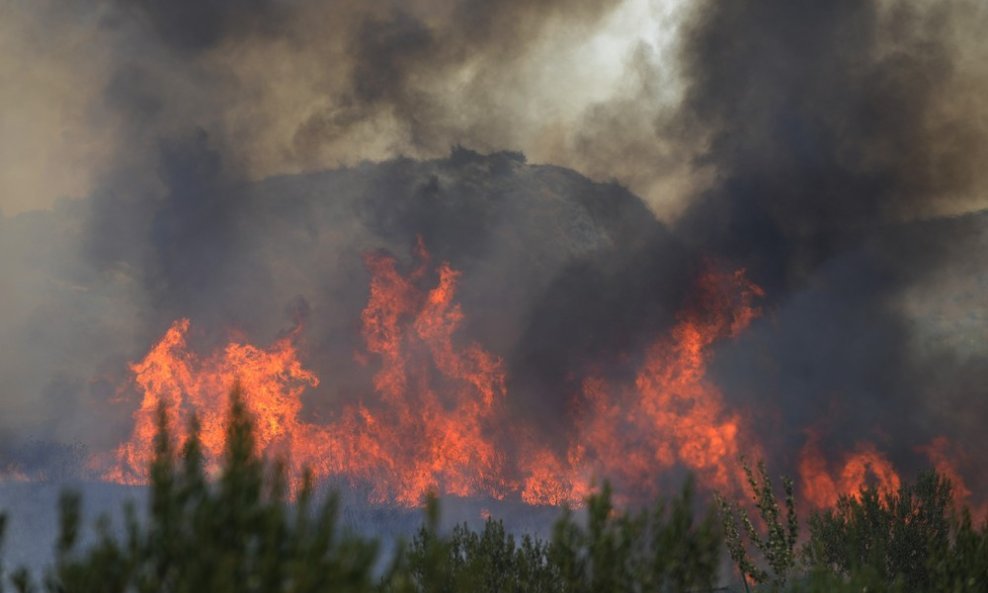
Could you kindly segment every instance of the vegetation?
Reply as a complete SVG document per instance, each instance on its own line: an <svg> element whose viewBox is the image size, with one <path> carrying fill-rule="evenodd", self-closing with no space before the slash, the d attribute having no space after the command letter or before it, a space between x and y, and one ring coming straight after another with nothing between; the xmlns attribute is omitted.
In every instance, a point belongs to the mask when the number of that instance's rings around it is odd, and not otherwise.
<svg viewBox="0 0 988 593"><path fill-rule="evenodd" d="M922 475L914 484L904 483L897 492L883 495L875 488L866 488L854 496L842 496L834 507L811 514L808 520L809 534L804 544L799 548L799 522L796 516L792 481L783 478L785 519L763 463L758 465L757 474L745 463L744 468L753 494L752 501L757 518L754 522L742 507L719 498L725 544L742 578L745 589L749 589L748 579L757 584L757 590L804 592L922 592L939 593L988 592L988 524L975 528L968 509L954 509L951 485L947 479L933 472Z"/></svg>
<svg viewBox="0 0 988 593"><path fill-rule="evenodd" d="M255 455L252 427L237 390L233 391L225 463L217 479L207 479L194 424L183 449L176 451L163 412L160 417L146 514L127 506L122 529L113 530L107 518L96 523L96 538L81 544L80 496L68 492L62 497L54 563L39 582L23 568L5 576L0 563L0 591L64 593L243 592L526 593L754 591L785 591L795 593L913 591L940 593L988 591L988 529L974 526L969 513L952 509L950 482L932 473L886 497L869 489L807 519L808 536L800 539L792 482L784 479L781 505L764 466L745 467L752 496L751 504L743 506L718 498L718 510L702 510L689 480L679 495L638 512L620 512L613 506L608 486L588 500L584 518L565 511L547 540L508 533L500 521L488 520L479 532L460 524L447 533L440 529L438 502L429 500L424 524L413 538L385 554L376 541L347 532L338 522L337 499L331 495L317 504L310 481L290 501L283 465L265 463ZM726 549L742 580L725 571L721 553ZM716 589L725 580L738 586ZM0 539L6 521L0 516Z"/></svg>
<svg viewBox="0 0 988 593"><path fill-rule="evenodd" d="M879 582L904 591L988 591L988 535L984 526L979 529L973 527L970 513L965 509L958 512L952 508L951 483L933 472L920 477L915 484L905 484L895 493L885 496L872 489L863 491L858 498L844 497L832 508L812 516L809 522L810 538L804 552L807 564L817 569L845 576L860 574L870 575Z"/></svg>
<svg viewBox="0 0 988 593"><path fill-rule="evenodd" d="M447 538L438 533L436 506L430 506L427 522L413 540L401 569L411 577L412 591L444 592L463 591L489 593L512 592L685 591L705 591L713 588L719 563L720 540L717 534L714 515L709 512L701 522L696 523L692 485L688 483L680 495L667 505L662 503L634 514L618 514L612 506L608 488L589 499L585 527L567 511L557 523L551 539L546 543L525 535L519 542L505 532L502 522L488 520L482 532L474 532L465 525L457 526Z"/></svg>
<svg viewBox="0 0 988 593"><path fill-rule="evenodd" d="M738 566L744 586L748 590L748 578L757 583L766 583L774 590L782 589L796 567L797 558L796 547L798 535L798 521L795 510L794 486L790 478L783 478L785 516L784 520L764 463L759 463L757 477L748 464L742 459L743 468L752 494L752 502L765 528L764 537L755 527L747 512L738 504L730 502L721 496L716 496L723 522L725 543L732 559ZM744 536L761 555L767 568L762 568L751 559L744 542Z"/></svg>

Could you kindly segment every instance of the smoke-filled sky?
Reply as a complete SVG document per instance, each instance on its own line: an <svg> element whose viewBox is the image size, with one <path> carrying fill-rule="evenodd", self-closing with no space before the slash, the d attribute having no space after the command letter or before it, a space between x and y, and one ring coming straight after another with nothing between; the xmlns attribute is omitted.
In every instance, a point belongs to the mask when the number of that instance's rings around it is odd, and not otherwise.
<svg viewBox="0 0 988 593"><path fill-rule="evenodd" d="M3 106L2 208L8 214L50 205L60 197L79 197L137 167L153 167L159 138L201 127L223 151L226 166L251 179L394 157L436 157L457 143L478 150L522 150L534 161L572 165L600 179L619 179L665 203L654 186L681 183L656 174L679 166L681 148L656 133L662 110L677 98L681 85L671 53L685 10L676 2L453 2L372 3L259 0L247 2L24 2L5 0L2 39Z"/></svg>
<svg viewBox="0 0 988 593"><path fill-rule="evenodd" d="M765 111L781 122L787 110L814 110L817 124L862 153L841 155L880 168L891 158L916 171L917 192L931 198L904 210L958 211L984 205L975 191L983 100L985 47L980 41L985 9L978 1L837 3L828 7L746 2L731 8L679 0L543 2L466 2L427 0L403 3L254 0L247 2L157 2L130 0L81 2L4 0L0 27L3 121L0 155L0 206L7 215L51 206L59 197L80 198L107 184L152 187L161 139L202 128L224 157L224 166L249 179L403 156L440 157L455 143L480 151L519 150L532 161L569 166L594 179L619 181L644 198L661 217L675 216L687 200L724 173L709 157L728 147L715 136L726 125L747 127L750 142L765 141ZM772 162L787 155L767 154L749 143L745 148ZM894 137L878 137L904 123ZM780 133L801 134L796 124Z"/></svg>
<svg viewBox="0 0 988 593"><path fill-rule="evenodd" d="M799 446L811 425L834 443L877 442L901 459L934 436L950 433L973 451L988 445L982 425L988 420L988 167L988 6L980 0L651 0L324 2L313 0L0 0L0 382L3 386L0 445L38 439L106 449L125 437L134 403L107 405L134 360L179 316L205 325L206 342L234 329L264 342L304 317L314 365L326 373L323 401L349 397L354 334L368 288L360 253L386 247L402 258L418 235L435 255L463 271L462 297L470 334L507 361L514 413L544 420L547 434L566 433L555 412L573 389L573 368L596 367L619 375L621 361L671 325L701 260L743 266L766 291L765 314L744 336L720 349L711 370L731 405L752 412L784 446Z"/></svg>

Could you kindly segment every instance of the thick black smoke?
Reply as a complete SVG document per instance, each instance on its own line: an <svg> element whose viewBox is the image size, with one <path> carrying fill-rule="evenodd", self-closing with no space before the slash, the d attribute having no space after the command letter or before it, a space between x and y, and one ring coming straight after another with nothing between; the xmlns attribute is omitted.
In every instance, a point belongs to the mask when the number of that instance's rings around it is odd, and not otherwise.
<svg viewBox="0 0 988 593"><path fill-rule="evenodd" d="M878 440L901 459L915 454L915 447L935 434L951 433L957 416L934 402L943 397L962 404L973 417L988 418L983 383L988 367L953 352L950 344L916 344L917 325L937 324L953 314L927 309L922 319L904 305L909 295L958 269L956 257L970 258L983 277L983 214L936 222L917 221L946 211L964 196L984 194L977 175L988 153L988 129L977 101L970 102L979 81L964 69L959 21L972 17L970 4L947 2L930 9L907 3L781 1L707 2L688 22L681 54L689 83L679 113L686 133L706 139L702 162L715 171L716 181L694 201L680 224L680 235L701 250L744 265L768 291L769 318L724 353L719 376L733 402L759 410L787 450L802 440L801 429L818 424L835 450L865 439ZM984 285L952 295L960 307L983 311Z"/></svg>
<svg viewBox="0 0 988 593"><path fill-rule="evenodd" d="M704 260L743 267L766 291L765 316L739 339L719 346L713 372L733 408L751 410L759 433L790 467L811 425L834 451L867 438L906 462L932 437L944 433L984 446L984 317L985 283L964 279L985 277L985 215L965 211L984 204L982 162L988 157L978 44L966 35L987 17L975 4L788 0L707 1L685 10L674 65L682 91L672 103L661 102L649 52L641 47L629 67L640 84L594 104L566 135L580 140L558 154L625 180L687 175L680 217L660 223L641 199L617 183L595 183L564 167L527 164L517 149L534 120L518 82L547 42L591 29L616 7L607 2L415 2L408 5L299 2L117 2L106 3L92 26L112 56L102 95L122 139L113 164L90 197L0 220L0 243L12 297L0 322L8 358L0 362L15 421L3 421L5 450L31 437L108 449L125 436L134 402L106 405L127 377L125 361L139 358L177 317L191 317L203 349L235 329L262 345L303 319L306 362L323 382L306 403L308 413L325 416L366 389L368 372L352 362L369 281L360 254L384 248L404 259L419 236L436 259L463 271L459 299L468 318L461 338L478 341L506 361L510 384L509 412L561 444L569 428L571 404L587 371L628 380L645 346L672 325ZM357 163L368 154L390 158L317 172L294 173L315 163ZM974 336L959 344L956 327ZM461 142L492 154L450 146Z"/></svg>
<svg viewBox="0 0 988 593"><path fill-rule="evenodd" d="M229 38L241 38L252 33L267 31L271 32L279 26L289 3L266 0L212 0L203 2L192 0L182 0L164 3L147 0L117 0L125 15L133 17L147 24L166 46L182 52L197 52L204 51Z"/></svg>
<svg viewBox="0 0 988 593"><path fill-rule="evenodd" d="M718 181L692 208L686 224L702 243L755 264L772 285L790 286L842 248L892 222L930 214L972 191L988 147L984 125L976 112L950 110L953 103L962 103L966 97L954 96L957 57L949 11L921 12L904 2L882 12L877 3L845 0L824 3L761 0L726 4L708 3L688 26L682 55L690 82L679 116L693 125L690 132L708 137L709 147L702 159L717 171Z"/></svg>

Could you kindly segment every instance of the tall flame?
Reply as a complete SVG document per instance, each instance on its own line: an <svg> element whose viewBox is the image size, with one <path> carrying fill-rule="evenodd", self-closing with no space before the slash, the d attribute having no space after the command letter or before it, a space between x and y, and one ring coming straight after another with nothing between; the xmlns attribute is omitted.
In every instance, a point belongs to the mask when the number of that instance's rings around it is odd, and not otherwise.
<svg viewBox="0 0 988 593"><path fill-rule="evenodd" d="M741 417L727 411L720 390L705 377L711 346L719 339L735 336L760 314L753 302L763 291L745 277L743 270L726 275L710 270L700 277L691 306L683 310L669 335L657 339L648 349L632 386L611 386L599 378L588 378L583 385L584 404L565 461L546 450L532 456L522 493L523 500L533 504L577 503L585 497L595 479L607 478L628 485L653 489L661 471L679 464L696 472L707 485L721 489L733 489L740 484L737 460L742 451L740 437Z"/></svg>
<svg viewBox="0 0 988 593"><path fill-rule="evenodd" d="M128 484L143 483L152 453L158 407L163 406L171 425L176 426L184 439L181 417L190 412L195 414L201 426L200 438L207 461L213 466L222 453L225 440L225 421L229 406L225 395L238 380L245 392L250 394L249 407L256 419L256 436L259 448L266 452L294 453L296 440L304 433L298 417L302 406L301 395L307 388L318 386L318 378L300 364L291 336L279 340L266 350L232 341L222 350L202 359L188 348L186 338L190 325L189 319L182 319L175 322L141 362L131 365L136 384L144 394L140 407L134 414L135 425L130 439L116 450L116 463L103 475L108 480Z"/></svg>
<svg viewBox="0 0 988 593"><path fill-rule="evenodd" d="M414 506L429 490L466 496L480 492L500 498L506 492L501 457L489 434L496 405L505 396L505 379L501 361L474 343L460 348L452 339L464 317L454 299L458 273L446 264L439 266L437 284L428 291L418 288L427 272L428 255L420 248L420 266L407 276L399 274L394 257L371 253L364 260L372 275L369 301L362 314L366 352L377 359L379 368L374 376L372 401L343 409L338 418L324 425L300 420L304 390L319 385L316 376L300 364L291 334L267 349L232 342L221 351L204 358L197 357L186 345L189 320L177 320L143 360L131 366L136 385L144 393L131 438L117 449L113 465L104 474L105 479L128 484L143 482L151 455L158 407L163 404L173 426L185 413L194 412L201 423L203 448L207 461L214 466L224 447L225 392L239 380L257 427L259 450L286 456L295 470L308 466L318 477L341 476L370 483L373 499Z"/></svg>
<svg viewBox="0 0 988 593"><path fill-rule="evenodd" d="M835 476L828 471L828 464L819 447L819 437L811 431L810 436L801 453L799 469L804 498L818 508L833 506L841 496L857 496L864 487L873 486L883 495L894 494L899 488L902 481L889 460L870 443L860 443L855 451L845 454L840 470Z"/></svg>
<svg viewBox="0 0 988 593"><path fill-rule="evenodd" d="M380 254L366 255L365 262L372 275L369 301L362 314L366 352L376 356L380 366L373 380L377 405L365 405L345 410L338 422L324 429L325 438L337 455L318 467L324 473L358 477L372 484L372 497L379 501L392 500L405 505L417 504L428 491L465 495L481 492L498 497L503 496L502 460L490 435L495 408L505 395L505 378L501 361L476 344L457 347L453 338L463 319L462 310L454 301L458 273L446 264L439 266L437 285L426 292L416 286L425 274L426 253L420 248L421 266L405 277L398 272L394 258Z"/></svg>
<svg viewBox="0 0 988 593"><path fill-rule="evenodd" d="M210 355L199 356L188 347L189 319L177 320L141 362L131 365L136 389L143 394L131 437L107 458L96 458L106 480L130 484L143 483L153 449L157 410L162 406L183 440L182 419L193 412L199 420L207 468L215 470L224 447L227 390L239 380L256 426L258 451L286 459L295 479L307 468L318 478L334 478L369 487L371 500L414 506L429 492L458 495L516 496L528 504L580 504L598 481L611 479L619 493L654 494L662 474L675 466L693 471L706 486L738 495L745 486L738 459L742 453L758 458L760 449L740 412L729 409L719 389L705 376L715 343L738 336L760 313L755 303L764 293L740 271L723 273L711 266L699 277L691 298L668 333L653 340L637 364L633 381L615 382L587 372L570 412L572 429L562 447L551 447L530 429L505 421L506 375L502 361L479 345L456 338L465 316L455 299L460 273L444 262L434 268L420 241L412 268L404 274L395 258L385 253L368 253L363 259L371 276L368 301L361 314L363 349L355 353L356 362L373 367L371 386L357 404L340 407L337 414L320 423L302 420L303 394L319 385L319 378L302 364L297 348L301 327L264 349L234 340ZM888 494L899 488L901 478L889 460L870 443L861 443L834 466L821 454L819 434L812 431L798 462L804 499L814 507L832 506L841 495L854 495L869 484ZM936 439L924 450L940 471L953 479L959 502L971 495L957 469L954 452L945 439ZM510 458L498 444L512 442Z"/></svg>

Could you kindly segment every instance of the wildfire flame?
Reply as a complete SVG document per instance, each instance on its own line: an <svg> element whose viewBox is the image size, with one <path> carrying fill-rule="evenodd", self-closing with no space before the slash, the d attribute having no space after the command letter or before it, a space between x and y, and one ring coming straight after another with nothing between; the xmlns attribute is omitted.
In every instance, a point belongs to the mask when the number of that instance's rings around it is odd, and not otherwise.
<svg viewBox="0 0 988 593"><path fill-rule="evenodd" d="M813 432L802 450L799 468L804 498L817 508L833 506L842 495L856 496L865 486L872 484L883 495L892 494L899 489L901 481L899 476L885 456L869 443L861 443L855 451L846 455L840 472L835 476L829 474L827 460L819 449L818 436Z"/></svg>
<svg viewBox="0 0 988 593"><path fill-rule="evenodd" d="M676 466L693 471L707 487L740 494L745 482L738 461L739 455L760 456L760 448L740 412L729 410L719 389L705 376L713 344L736 336L761 314L756 302L764 294L741 270L724 274L711 265L698 277L693 296L668 333L653 340L638 364L633 383L617 384L588 372L573 411L572 431L562 451L539 440L538 435L505 420L506 374L502 360L479 345L456 339L465 315L455 300L459 272L444 262L434 268L420 240L412 269L403 274L396 259L385 253L368 253L363 259L371 277L368 301L361 315L363 346L354 359L374 369L372 384L358 404L341 407L338 414L320 423L302 419L303 395L319 385L319 378L302 364L297 347L301 326L265 349L235 340L208 356L198 356L187 344L190 321L177 320L143 360L131 365L136 390L142 394L131 437L109 456L93 460L106 480L127 484L144 483L152 453L158 407L163 407L180 440L185 438L182 419L195 413L208 469L215 472L224 447L228 389L239 381L256 426L258 451L285 459L294 480L307 468L317 479L338 478L369 486L370 500L413 506L430 492L463 496L516 497L529 504L581 504L597 480L610 479L621 491L655 492L660 474ZM800 455L799 470L804 500L817 508L834 504L840 495L854 495L869 484L888 494L899 488L901 478L887 458L870 443L862 443L833 467L821 453L818 433L811 433ZM938 438L924 450L940 471L954 480L959 502L971 495L953 464L948 441ZM498 444L511 440L518 451L508 459Z"/></svg>
<svg viewBox="0 0 988 593"><path fill-rule="evenodd" d="M144 395L140 406L134 415L134 427L131 439L116 450L116 462L103 476L106 480L127 484L139 484L146 480L147 468L152 456L158 407L163 407L172 426L179 430L180 440L185 438L183 417L189 413L195 414L201 426L200 437L204 454L209 466L214 466L222 453L225 441L225 424L229 404L225 395L238 380L249 397L249 406L254 416L258 446L264 451L297 454L299 441L306 432L298 417L302 406L301 396L305 389L318 385L317 377L300 364L291 336L283 338L267 349L231 342L222 350L202 359L189 349L186 340L190 325L189 319L177 320L141 362L131 365L136 384Z"/></svg>
<svg viewBox="0 0 988 593"><path fill-rule="evenodd" d="M317 477L342 476L370 483L373 500L415 505L431 490L464 496L480 492L500 498L507 491L501 457L488 434L497 403L505 397L505 379L501 361L474 343L460 348L452 339L464 316L454 299L458 273L446 264L439 266L437 284L428 291L418 288L427 271L428 255L419 249L420 266L406 277L399 274L394 257L382 254L368 254L364 260L372 275L369 301L362 314L364 340L367 353L377 358L380 367L373 379L374 402L344 409L336 420L323 425L301 421L302 394L320 381L300 363L292 334L267 349L231 342L222 351L201 359L189 350L185 338L190 326L189 320L177 320L143 360L131 366L137 388L144 393L131 438L117 449L113 465L102 476L109 481L131 484L144 482L152 451L158 406L163 405L172 425L181 426L180 417L193 411L201 422L203 449L207 462L214 467L224 446L225 393L239 379L258 430L258 448L264 453L286 456L296 476L304 466Z"/></svg>
<svg viewBox="0 0 988 593"><path fill-rule="evenodd" d="M406 277L398 272L394 258L381 254L366 255L365 262L372 275L369 301L362 314L363 332L367 352L377 357L380 367L373 379L376 403L346 410L338 423L321 428L324 443L331 443L322 462L313 465L318 474L358 477L372 484L372 499L379 501L393 500L403 505L417 504L427 492L434 491L464 496L481 492L500 498L507 489L502 476L502 460L490 435L495 408L505 395L505 378L501 361L474 343L461 348L454 344L453 336L463 320L463 312L454 301L458 273L446 264L439 266L437 286L425 292L416 286L426 272L427 254L419 247L420 266Z"/></svg>
<svg viewBox="0 0 988 593"><path fill-rule="evenodd" d="M711 347L718 339L735 336L760 314L753 302L763 291L745 277L743 270L728 275L709 271L699 278L692 306L683 311L669 335L658 339L649 347L633 386L610 386L597 377L585 380L583 390L585 406L565 460L543 450L532 457L521 498L531 504L579 503L591 489L593 477L606 477L620 483L653 486L658 473L678 464L695 471L706 485L721 489L733 489L741 484L736 462L742 451L740 437L741 417L726 410L720 390L704 377Z"/></svg>

